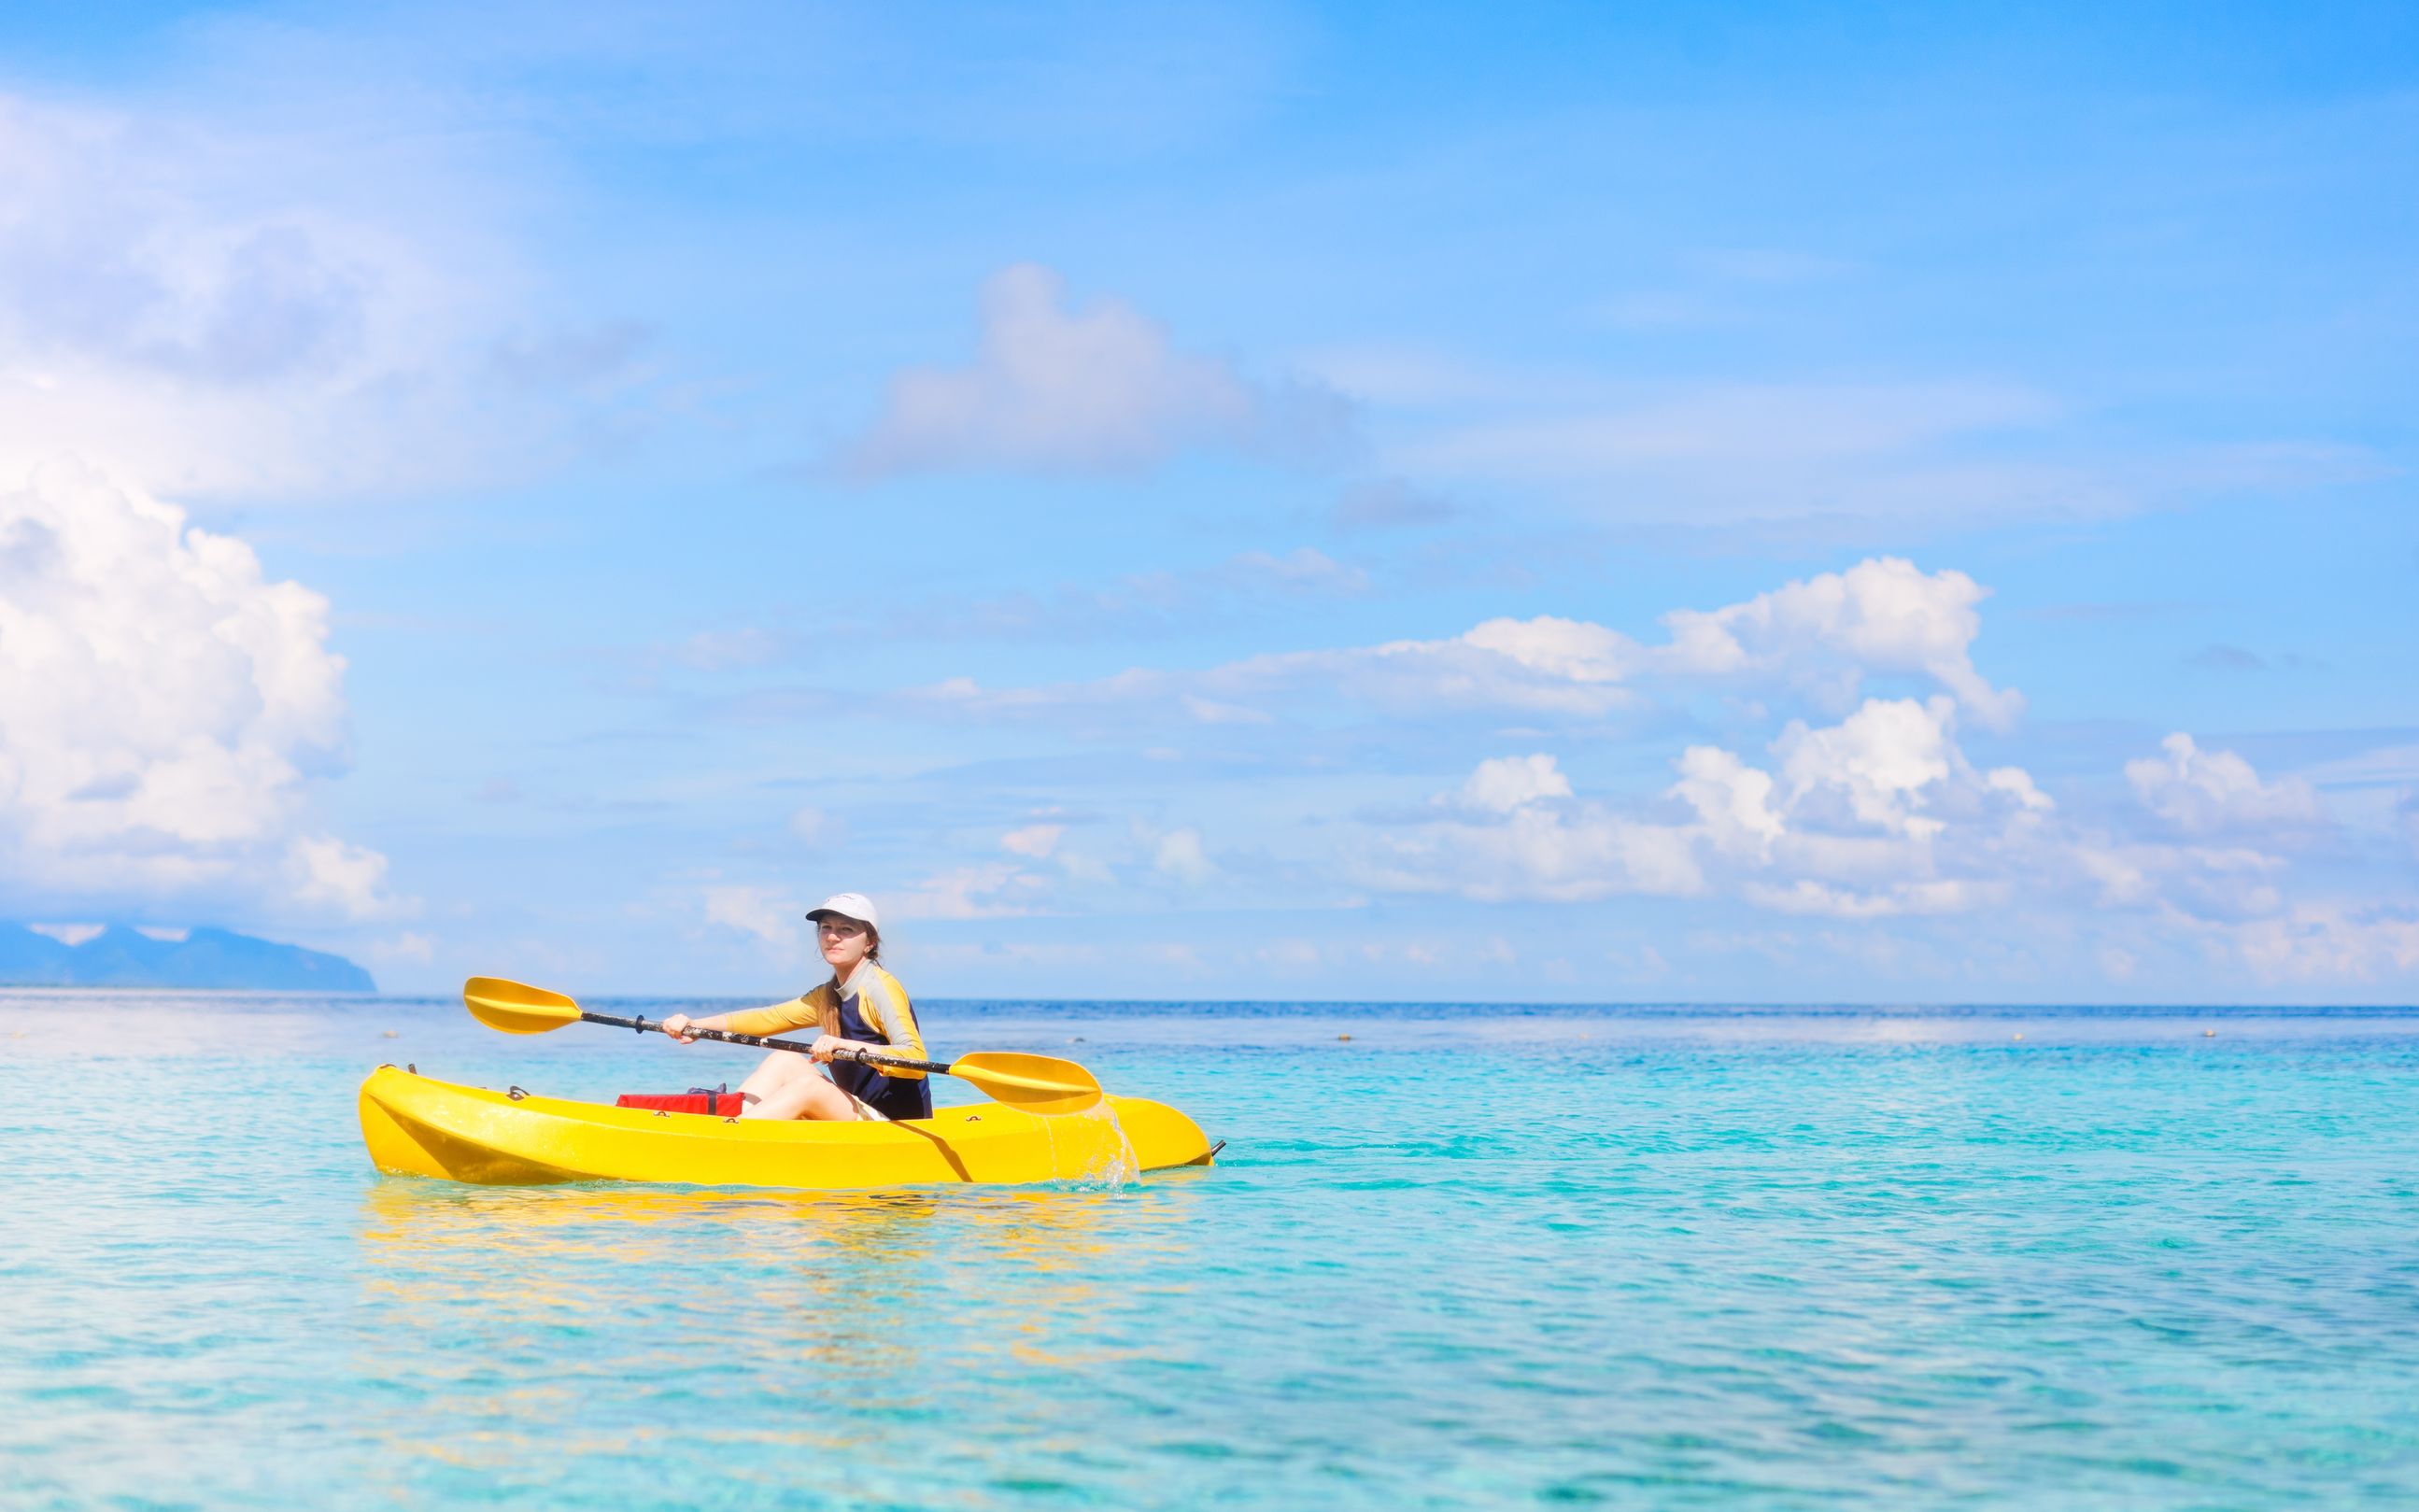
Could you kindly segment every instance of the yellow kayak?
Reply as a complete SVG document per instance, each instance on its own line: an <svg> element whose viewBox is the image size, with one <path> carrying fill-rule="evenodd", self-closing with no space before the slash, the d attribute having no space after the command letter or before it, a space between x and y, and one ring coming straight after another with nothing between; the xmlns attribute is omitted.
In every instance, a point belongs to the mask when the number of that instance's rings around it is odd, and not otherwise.
<svg viewBox="0 0 2419 1512"><path fill-rule="evenodd" d="M1210 1165L1214 1151L1200 1129L1181 1112L1153 1101L1111 1096L1088 1113L1042 1117L995 1103L942 1108L931 1119L895 1122L739 1121L695 1114L667 1113L464 1087L383 1065L363 1082L358 1101L363 1138L380 1171L502 1186L608 1180L838 1190L941 1183L1006 1183L1114 1179L1138 1171Z"/></svg>

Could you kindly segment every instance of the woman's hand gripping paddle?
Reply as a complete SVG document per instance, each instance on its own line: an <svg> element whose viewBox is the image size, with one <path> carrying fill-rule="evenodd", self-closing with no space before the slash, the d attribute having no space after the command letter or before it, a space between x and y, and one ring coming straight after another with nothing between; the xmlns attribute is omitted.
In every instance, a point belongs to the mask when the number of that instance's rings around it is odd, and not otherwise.
<svg viewBox="0 0 2419 1512"><path fill-rule="evenodd" d="M838 1057L960 1077L1002 1103L1037 1115L1055 1116L1085 1112L1098 1104L1104 1095L1097 1078L1084 1067L1065 1059L1010 1052L977 1052L946 1063L910 1060L860 1051L841 1051ZM511 1034L537 1034L583 1022L646 1032L664 1032L660 1022L587 1012L568 995L502 979L480 977L468 980L464 991L465 1007L485 1026ZM806 1054L811 1049L807 1043L690 1026L685 1031L692 1037Z"/></svg>

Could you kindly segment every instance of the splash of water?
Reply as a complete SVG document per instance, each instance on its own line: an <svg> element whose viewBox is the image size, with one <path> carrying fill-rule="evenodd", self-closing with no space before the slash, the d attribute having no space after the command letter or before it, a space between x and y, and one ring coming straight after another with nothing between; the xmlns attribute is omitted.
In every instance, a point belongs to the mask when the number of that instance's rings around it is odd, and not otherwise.
<svg viewBox="0 0 2419 1512"><path fill-rule="evenodd" d="M1091 1108L1075 1116L1097 1124L1105 1122L1108 1137L1095 1141L1095 1154L1076 1180L1080 1184L1116 1191L1141 1180L1141 1169L1137 1153L1109 1101L1105 1097Z"/></svg>
<svg viewBox="0 0 2419 1512"><path fill-rule="evenodd" d="M1059 1141L1062 1131L1081 1140L1073 1173L1056 1178L1079 1188L1115 1192L1142 1180L1138 1154L1106 1098L1083 1112L1042 1119L1044 1129L1052 1146L1052 1170L1063 1170Z"/></svg>

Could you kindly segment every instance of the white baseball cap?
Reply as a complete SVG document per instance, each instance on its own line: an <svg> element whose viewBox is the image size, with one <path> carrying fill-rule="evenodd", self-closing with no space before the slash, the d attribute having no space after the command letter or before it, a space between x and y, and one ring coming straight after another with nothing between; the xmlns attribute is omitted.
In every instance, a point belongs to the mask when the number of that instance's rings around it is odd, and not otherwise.
<svg viewBox="0 0 2419 1512"><path fill-rule="evenodd" d="M809 919L820 922L826 915L835 915L860 922L878 933L880 926L878 913L872 901L862 893L845 892L830 897L822 905L804 916Z"/></svg>

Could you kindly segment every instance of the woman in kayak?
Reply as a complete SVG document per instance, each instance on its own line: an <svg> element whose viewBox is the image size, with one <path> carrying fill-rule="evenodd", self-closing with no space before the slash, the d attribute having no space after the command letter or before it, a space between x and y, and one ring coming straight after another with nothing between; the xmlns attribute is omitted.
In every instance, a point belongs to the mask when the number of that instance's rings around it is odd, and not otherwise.
<svg viewBox="0 0 2419 1512"><path fill-rule="evenodd" d="M694 1019L674 1013L662 1024L664 1032L682 1044L696 1042L691 1029L704 1028L764 1036L812 1026L820 1031L807 1054L776 1050L742 1083L743 1119L894 1120L932 1117L931 1090L922 1072L833 1058L838 1052L855 1050L922 1061L926 1054L905 990L879 963L878 916L872 902L861 894L843 892L806 916L817 925L822 955L833 969L833 979L796 998L768 1007Z"/></svg>

